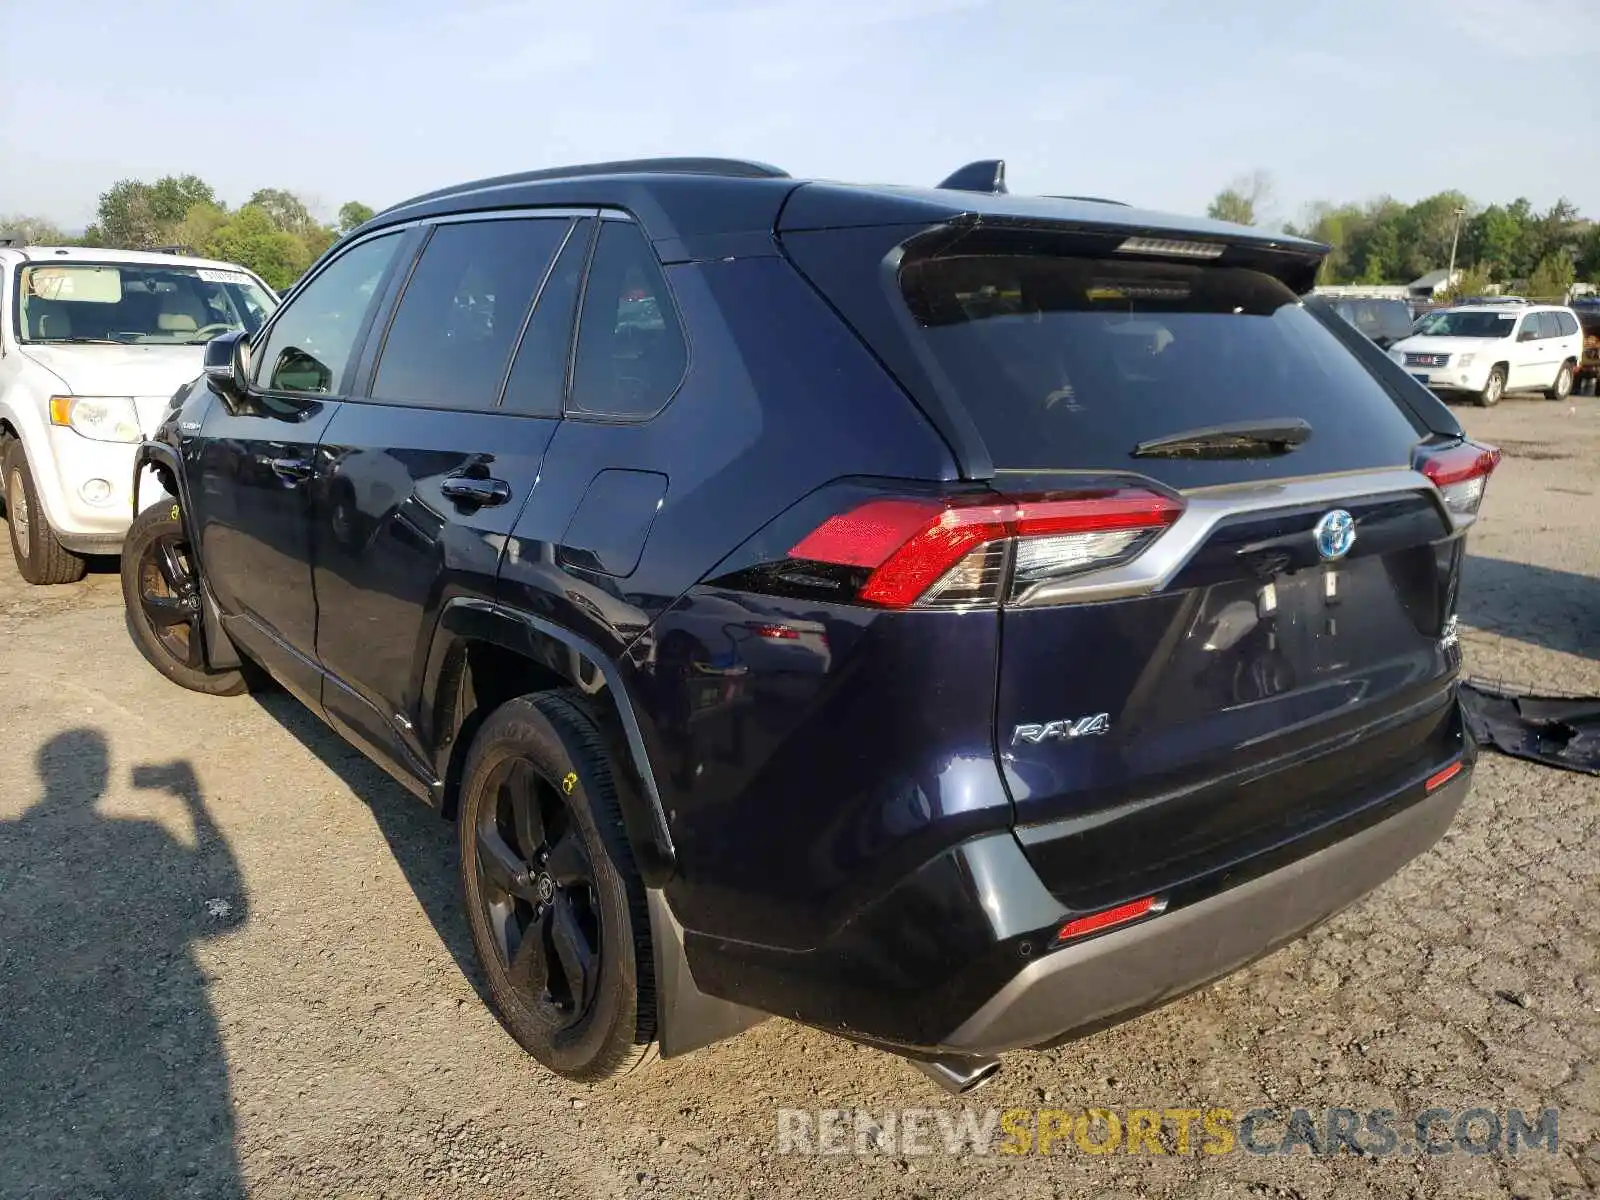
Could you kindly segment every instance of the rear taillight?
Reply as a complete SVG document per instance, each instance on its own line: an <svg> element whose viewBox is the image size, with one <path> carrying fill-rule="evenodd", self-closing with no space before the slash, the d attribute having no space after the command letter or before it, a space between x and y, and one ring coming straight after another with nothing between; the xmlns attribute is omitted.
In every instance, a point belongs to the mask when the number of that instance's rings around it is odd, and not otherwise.
<svg viewBox="0 0 1600 1200"><path fill-rule="evenodd" d="M957 607L998 602L1036 584L1124 563L1137 556L1183 513L1182 502L1145 488L1129 487L1025 497L986 495L945 498L874 499L828 519L789 550L790 560L865 570L855 598L887 608Z"/></svg>
<svg viewBox="0 0 1600 1200"><path fill-rule="evenodd" d="M1463 516L1475 516L1481 503L1488 479L1501 460L1501 451L1497 448L1468 441L1463 441L1449 448L1420 451L1416 467L1437 486L1449 510Z"/></svg>

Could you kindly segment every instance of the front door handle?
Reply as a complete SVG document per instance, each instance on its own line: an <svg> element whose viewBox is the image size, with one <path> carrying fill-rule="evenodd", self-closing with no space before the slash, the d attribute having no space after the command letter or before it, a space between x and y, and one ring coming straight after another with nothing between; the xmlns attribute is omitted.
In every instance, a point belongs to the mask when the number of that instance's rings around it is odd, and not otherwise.
<svg viewBox="0 0 1600 1200"><path fill-rule="evenodd" d="M507 482L499 479L462 475L448 476L441 482L441 490L446 497L459 503L479 507L500 505L510 501L511 489Z"/></svg>
<svg viewBox="0 0 1600 1200"><path fill-rule="evenodd" d="M273 472L288 480L304 480L310 477L312 473L312 465L310 461L303 459L283 458L271 459L269 465Z"/></svg>

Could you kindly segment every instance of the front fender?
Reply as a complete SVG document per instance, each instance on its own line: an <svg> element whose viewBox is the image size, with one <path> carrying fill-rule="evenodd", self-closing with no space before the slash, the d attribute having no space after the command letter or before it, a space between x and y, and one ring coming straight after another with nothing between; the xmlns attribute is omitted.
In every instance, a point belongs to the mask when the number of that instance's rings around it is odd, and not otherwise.
<svg viewBox="0 0 1600 1200"><path fill-rule="evenodd" d="M220 609L210 588L201 553L201 543L179 449L165 442L145 440L135 450L131 494L134 519L147 507L141 504L141 484L147 467L155 470L176 502L177 515L183 527L191 561L200 584L202 600L203 655L208 666L215 670L235 669L242 665L241 658L222 628Z"/></svg>

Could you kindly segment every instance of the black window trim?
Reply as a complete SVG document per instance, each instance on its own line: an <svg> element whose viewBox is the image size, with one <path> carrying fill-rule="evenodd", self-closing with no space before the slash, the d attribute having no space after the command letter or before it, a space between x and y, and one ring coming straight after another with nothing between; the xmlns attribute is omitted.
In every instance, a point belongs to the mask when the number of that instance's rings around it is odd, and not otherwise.
<svg viewBox="0 0 1600 1200"><path fill-rule="evenodd" d="M602 425L643 425L659 417L673 402L691 374L693 355L691 336L674 292L667 268L645 230L630 214L617 209L604 209L599 212L585 261L571 329L565 383L563 390L562 419ZM608 414L573 408L572 390L575 379L576 358L592 265L606 221L626 222L636 227L660 274L671 318L676 322L684 347L684 368L678 379L659 405L647 414Z"/></svg>
<svg viewBox="0 0 1600 1200"><path fill-rule="evenodd" d="M249 388L253 394L301 399L311 398L329 401L346 399L355 387L366 344L375 318L381 310L390 284L399 265L406 261L408 240L412 225L398 225L375 231L370 235L352 241L322 263L315 274L297 281L271 317L250 340L252 355L269 341L275 327L292 302L297 302L304 290L355 249L382 238L399 234L395 252L386 266L357 330L338 387L329 392L307 392L262 386L253 379ZM252 371L259 376L260 364L252 362Z"/></svg>

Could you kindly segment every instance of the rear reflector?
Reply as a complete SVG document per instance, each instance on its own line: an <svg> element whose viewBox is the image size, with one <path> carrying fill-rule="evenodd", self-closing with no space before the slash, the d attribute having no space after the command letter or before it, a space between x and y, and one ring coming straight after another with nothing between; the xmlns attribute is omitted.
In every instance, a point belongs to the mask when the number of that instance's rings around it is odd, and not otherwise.
<svg viewBox="0 0 1600 1200"><path fill-rule="evenodd" d="M1463 769L1464 765L1462 761L1458 760L1429 777L1425 784L1425 791L1430 793L1442 786L1458 775Z"/></svg>
<svg viewBox="0 0 1600 1200"><path fill-rule="evenodd" d="M1112 927L1130 922L1159 911L1157 897L1149 896L1100 912L1070 920L1061 927L1055 939L1057 943L1063 942Z"/></svg>
<svg viewBox="0 0 1600 1200"><path fill-rule="evenodd" d="M1416 467L1433 482L1450 510L1461 515L1474 515L1480 506L1488 479L1503 457L1499 448L1466 441L1446 449L1424 451L1419 454Z"/></svg>
<svg viewBox="0 0 1600 1200"><path fill-rule="evenodd" d="M990 493L937 499L874 499L828 519L789 550L788 558L871 570L858 592L858 600L890 608L949 607L998 602L1005 579L1005 550L1015 542L1014 588L1118 564L1137 555L1183 513L1182 502L1144 488L1128 487L1014 498Z"/></svg>

